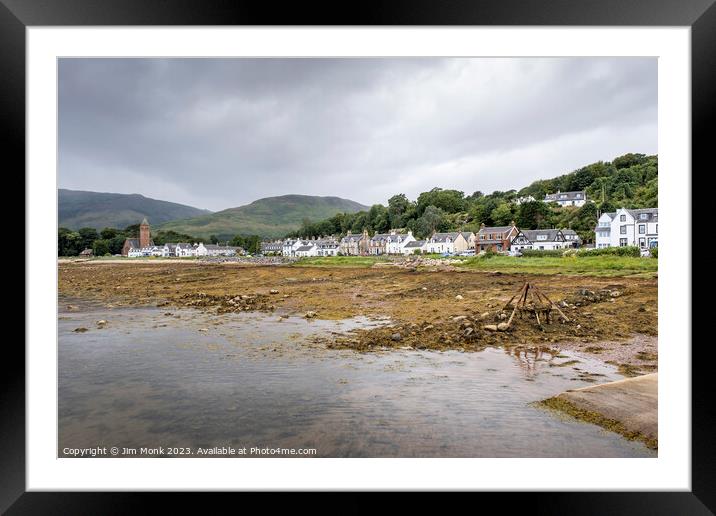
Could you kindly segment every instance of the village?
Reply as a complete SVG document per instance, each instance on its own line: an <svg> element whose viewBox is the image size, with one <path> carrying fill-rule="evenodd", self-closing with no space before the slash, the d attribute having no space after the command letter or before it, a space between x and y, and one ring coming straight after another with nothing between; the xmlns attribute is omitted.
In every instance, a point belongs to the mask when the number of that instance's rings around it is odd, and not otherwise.
<svg viewBox="0 0 716 516"><path fill-rule="evenodd" d="M344 236L331 235L321 237L276 239L260 242L260 254L266 256L278 256L299 258L345 256L405 256L429 254L448 256L472 256L487 253L497 253L518 256L524 251L553 251L588 247L599 248L637 246L644 256L658 246L658 208L635 209L619 208L614 212L601 214L597 220L594 243L586 246L575 231L567 228L537 229L521 229L513 222L505 226L487 227L483 223L477 233L469 231L434 232L426 239L416 239L411 230L397 229L371 235L366 228L360 233L352 233L349 229ZM166 243L162 246L154 245L149 224L145 217L139 228L139 239L126 239L121 255L131 258L144 257L228 257L247 254L242 247L198 242ZM549 193L544 200L567 206L582 206L588 200L585 191ZM533 198L523 198L516 202L530 202Z"/></svg>

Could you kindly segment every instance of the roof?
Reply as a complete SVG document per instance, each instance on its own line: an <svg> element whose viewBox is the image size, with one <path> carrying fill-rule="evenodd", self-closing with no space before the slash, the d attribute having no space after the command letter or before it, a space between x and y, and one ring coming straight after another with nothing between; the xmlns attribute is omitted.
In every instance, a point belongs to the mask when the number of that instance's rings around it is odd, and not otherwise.
<svg viewBox="0 0 716 516"><path fill-rule="evenodd" d="M128 242L130 247L131 248L140 248L139 239L127 238L125 241L125 246Z"/></svg>
<svg viewBox="0 0 716 516"><path fill-rule="evenodd" d="M140 225L149 225L149 224L146 217L144 217Z"/></svg>
<svg viewBox="0 0 716 516"><path fill-rule="evenodd" d="M478 234L497 233L506 233L512 230L516 226L499 226L497 227L481 227Z"/></svg>
<svg viewBox="0 0 716 516"><path fill-rule="evenodd" d="M586 200L586 193L583 189L582 191L558 192L553 194L549 194L545 195L545 201L556 201L565 200L563 201L572 200Z"/></svg>
<svg viewBox="0 0 716 516"><path fill-rule="evenodd" d="M301 252L310 251L315 246L311 245L306 245L308 246L302 246L297 249L296 248L296 252Z"/></svg>
<svg viewBox="0 0 716 516"><path fill-rule="evenodd" d="M564 236L570 235L574 235L578 240L582 240L581 239L578 234L574 230L570 229L561 229L562 232Z"/></svg>
<svg viewBox="0 0 716 516"><path fill-rule="evenodd" d="M424 246L426 242L425 240L415 240L407 243L404 247L407 248L419 248Z"/></svg>
<svg viewBox="0 0 716 516"><path fill-rule="evenodd" d="M472 232L461 232L462 236L467 240L469 240L470 236L475 234Z"/></svg>
<svg viewBox="0 0 716 516"><path fill-rule="evenodd" d="M462 233L456 232L449 232L447 233L436 233L431 237L431 241L438 242L444 242L446 241L448 237L453 241Z"/></svg>
<svg viewBox="0 0 716 516"><path fill-rule="evenodd" d="M658 222L658 208L649 208L645 209L626 209L632 216L635 220L639 221L654 222ZM642 219L641 215L646 215L646 219Z"/></svg>
<svg viewBox="0 0 716 516"><path fill-rule="evenodd" d="M546 236L546 239L539 241L555 241L561 230L555 229L538 229L536 230L521 230L521 233L529 240L533 242L538 241L538 236Z"/></svg>
<svg viewBox="0 0 716 516"><path fill-rule="evenodd" d="M364 234L360 233L362 234L353 234L347 235L341 239L341 242L358 241L364 238Z"/></svg>

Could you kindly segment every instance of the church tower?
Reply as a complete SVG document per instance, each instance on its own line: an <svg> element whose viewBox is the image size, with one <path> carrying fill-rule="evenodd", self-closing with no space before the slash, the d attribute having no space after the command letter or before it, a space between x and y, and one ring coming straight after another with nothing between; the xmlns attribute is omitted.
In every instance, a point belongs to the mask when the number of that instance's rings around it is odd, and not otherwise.
<svg viewBox="0 0 716 516"><path fill-rule="evenodd" d="M140 248L145 248L151 246L150 229L150 225L145 217L140 225L139 234L139 244Z"/></svg>

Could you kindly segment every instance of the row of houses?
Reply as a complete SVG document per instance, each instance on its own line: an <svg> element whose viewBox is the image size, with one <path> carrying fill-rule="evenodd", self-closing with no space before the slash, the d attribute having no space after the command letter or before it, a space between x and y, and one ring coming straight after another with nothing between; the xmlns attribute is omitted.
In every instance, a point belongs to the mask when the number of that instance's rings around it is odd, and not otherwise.
<svg viewBox="0 0 716 516"><path fill-rule="evenodd" d="M153 245L142 247L130 247L127 252L127 257L144 257L148 256L167 257L186 257L209 256L234 256L238 254L243 254L243 248L232 246L223 246L215 244L191 243L167 243L162 246L157 246Z"/></svg>
<svg viewBox="0 0 716 516"><path fill-rule="evenodd" d="M333 237L306 239L289 239L282 241L263 242L261 246L262 253L297 257L330 256L343 255L347 256L370 255L406 255L431 253L444 254L459 254L468 251L488 251L503 252L515 247L519 250L524 249L550 250L581 246L581 241L574 230L521 230L513 223L507 226L487 227L483 224L477 234L470 232L434 232L431 237L423 240L416 239L411 231L392 230L388 233L380 233L370 236L367 230L354 234L349 231L341 240Z"/></svg>

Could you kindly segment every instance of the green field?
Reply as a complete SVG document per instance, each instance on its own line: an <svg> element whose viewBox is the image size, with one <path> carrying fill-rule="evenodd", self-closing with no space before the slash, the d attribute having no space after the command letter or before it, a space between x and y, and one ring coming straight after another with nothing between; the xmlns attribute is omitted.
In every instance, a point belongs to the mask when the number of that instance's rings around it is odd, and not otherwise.
<svg viewBox="0 0 716 516"><path fill-rule="evenodd" d="M623 257L619 256L559 257L522 257L494 256L487 258L480 257L464 258L449 258L456 266L471 270L498 271L508 273L552 274L607 276L627 276L656 277L658 270L658 260L651 258ZM305 258L295 263L296 266L307 266L370 267L377 262L386 262L389 258L377 256L338 256L336 257L327 257Z"/></svg>
<svg viewBox="0 0 716 516"><path fill-rule="evenodd" d="M339 267L371 267L374 263L388 261L387 257L375 256L337 256L333 257L320 257L304 258L292 264L296 266L325 266L330 267L334 266Z"/></svg>
<svg viewBox="0 0 716 516"><path fill-rule="evenodd" d="M522 257L494 256L489 258L475 257L462 261L459 266L471 269L519 273L544 274L563 274L609 276L630 276L637 275L645 277L656 277L658 270L658 259L617 256L559 257Z"/></svg>

